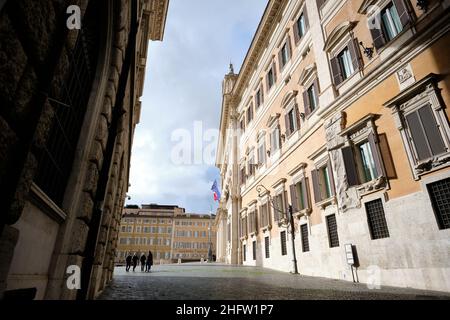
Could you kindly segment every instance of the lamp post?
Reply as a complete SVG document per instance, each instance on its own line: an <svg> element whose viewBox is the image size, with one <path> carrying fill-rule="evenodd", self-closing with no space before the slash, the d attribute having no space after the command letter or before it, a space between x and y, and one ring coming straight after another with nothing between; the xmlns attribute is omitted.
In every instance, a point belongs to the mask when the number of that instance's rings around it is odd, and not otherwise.
<svg viewBox="0 0 450 320"><path fill-rule="evenodd" d="M211 227L212 211L210 211L210 220L208 228L208 241L209 245L208 250L208 262L212 262L212 251L211 234Z"/></svg>
<svg viewBox="0 0 450 320"><path fill-rule="evenodd" d="M298 270L297 263L295 248L295 230L293 212L292 205L288 205L288 212L281 210L276 206L274 205L274 201L271 196L269 190L263 185L261 184L256 187L258 193L258 197L263 197L263 192L268 194L269 203L276 212L282 213L283 217L281 220L281 226L286 228L290 228L291 238L292 255L293 269L293 274L298 274Z"/></svg>

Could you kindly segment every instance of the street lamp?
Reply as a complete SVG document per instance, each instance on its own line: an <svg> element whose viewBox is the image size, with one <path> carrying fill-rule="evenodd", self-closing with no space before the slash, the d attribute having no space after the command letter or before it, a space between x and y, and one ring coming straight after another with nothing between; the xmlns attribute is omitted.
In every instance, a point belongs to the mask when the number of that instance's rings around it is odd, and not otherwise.
<svg viewBox="0 0 450 320"><path fill-rule="evenodd" d="M208 228L208 236L209 242L208 240L209 245L208 252L208 262L212 262L212 250L211 233L211 227L212 211L210 213L210 220Z"/></svg>
<svg viewBox="0 0 450 320"><path fill-rule="evenodd" d="M288 204L288 213L284 211L279 209L278 207L274 205L274 201L268 189L263 185L261 184L256 187L257 194L258 192L258 197L262 197L266 193L268 196L269 202L273 209L278 212L282 213L283 217L281 220L280 226L287 228L290 228L292 247L292 255L293 259L292 260L293 264L294 274L298 274L298 270L297 263L295 248L295 230L293 213L292 206ZM288 219L284 218L288 216Z"/></svg>

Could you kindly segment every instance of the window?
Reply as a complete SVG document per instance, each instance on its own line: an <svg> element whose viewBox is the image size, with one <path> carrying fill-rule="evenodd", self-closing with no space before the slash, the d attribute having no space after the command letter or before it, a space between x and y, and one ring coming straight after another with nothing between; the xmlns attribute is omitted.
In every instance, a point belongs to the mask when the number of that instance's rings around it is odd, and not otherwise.
<svg viewBox="0 0 450 320"><path fill-rule="evenodd" d="M267 202L260 206L260 226L261 228L268 227L270 224L270 211L269 202Z"/></svg>
<svg viewBox="0 0 450 320"><path fill-rule="evenodd" d="M305 34L307 30L308 26L308 18L307 16L306 5L303 12L302 12L294 25L294 40L296 44L298 43Z"/></svg>
<svg viewBox="0 0 450 320"><path fill-rule="evenodd" d="M267 235L265 238L265 258L270 258L270 250L269 245L270 243L269 238Z"/></svg>
<svg viewBox="0 0 450 320"><path fill-rule="evenodd" d="M249 216L249 222L248 220L249 226L249 232L251 233L255 233L257 230L257 216L256 209L253 209L253 211L250 211Z"/></svg>
<svg viewBox="0 0 450 320"><path fill-rule="evenodd" d="M272 63L272 65L267 74L267 80L266 78L267 84L267 91L269 91L275 83L276 81L276 68L275 63Z"/></svg>
<svg viewBox="0 0 450 320"><path fill-rule="evenodd" d="M317 81L316 79L316 82L307 89L307 94L308 110L308 114L312 113L317 107L318 103L317 102L317 84L316 86Z"/></svg>
<svg viewBox="0 0 450 320"><path fill-rule="evenodd" d="M278 193L280 194L275 195L274 200L274 221L278 221L284 216L285 210L285 205L284 200L283 193Z"/></svg>
<svg viewBox="0 0 450 320"><path fill-rule="evenodd" d="M246 261L246 246L244 243L243 248L243 261Z"/></svg>
<svg viewBox="0 0 450 320"><path fill-rule="evenodd" d="M439 131L438 125L432 111L431 106L427 104L411 112L405 116L406 123L409 129L410 136L414 147L417 159L420 161L426 160L439 155L446 153L447 149Z"/></svg>
<svg viewBox="0 0 450 320"><path fill-rule="evenodd" d="M308 228L307 224L302 224L300 227L301 238L302 242L302 252L306 252L310 251L309 244Z"/></svg>
<svg viewBox="0 0 450 320"><path fill-rule="evenodd" d="M265 136L262 136L259 141L258 144L258 165L263 165L266 161L266 149L265 140Z"/></svg>
<svg viewBox="0 0 450 320"><path fill-rule="evenodd" d="M347 181L349 186L353 186L363 184L377 179L380 177L385 176L382 162L382 158L378 146L378 142L374 133L370 132L367 137L360 142L356 143L352 142L350 146L342 148L343 158L347 176Z"/></svg>
<svg viewBox="0 0 450 320"><path fill-rule="evenodd" d="M286 231L282 231L280 234L281 250L281 254L284 255L282 256L287 255L287 248L286 235Z"/></svg>
<svg viewBox="0 0 450 320"><path fill-rule="evenodd" d="M314 194L316 204L317 203L330 198L335 195L335 190L333 177L330 160L324 165L320 166L319 168L312 171L312 175Z"/></svg>
<svg viewBox="0 0 450 320"><path fill-rule="evenodd" d="M391 40L402 31L402 27L399 15L395 6L391 1L381 12L381 23L384 36L386 41L390 41Z"/></svg>
<svg viewBox="0 0 450 320"><path fill-rule="evenodd" d="M290 136L293 133L299 129L300 125L299 115L298 112L297 105L294 105L290 110L289 108L285 116L286 132L286 136Z"/></svg>
<svg viewBox="0 0 450 320"><path fill-rule="evenodd" d="M360 174L361 178L361 182L365 183L374 179L377 177L377 172L375 166L374 158L372 152L369 142L364 142L356 146L357 155L358 159L358 163L360 163L360 168L361 172Z"/></svg>
<svg viewBox="0 0 450 320"><path fill-rule="evenodd" d="M263 88L262 84L261 84L258 89L256 93L255 98L256 109L257 109L262 105L264 101L264 97Z"/></svg>
<svg viewBox="0 0 450 320"><path fill-rule="evenodd" d="M271 152L272 154L277 151L280 147L280 130L279 126L276 126L271 132L270 138L271 140Z"/></svg>
<svg viewBox="0 0 450 320"><path fill-rule="evenodd" d="M100 40L100 20L95 17L101 16L102 7L99 1L94 1L89 3L83 20L84 22L77 38L74 48L68 54L69 59L68 72L65 81L61 83L62 90L60 94L49 101L55 111L48 138L40 156L34 181L56 205L62 206L63 199L75 156L77 144L87 108L95 75Z"/></svg>
<svg viewBox="0 0 450 320"><path fill-rule="evenodd" d="M281 47L278 58L279 60L279 64L280 70L282 70L289 60L291 55L290 38L288 37Z"/></svg>
<svg viewBox="0 0 450 320"><path fill-rule="evenodd" d="M371 237L372 240L378 239L385 238L389 237L389 233L385 217L385 213L383 208L383 204L381 199L376 200L365 203L366 210L368 223Z"/></svg>
<svg viewBox="0 0 450 320"><path fill-rule="evenodd" d="M121 226L121 232L126 232L126 226Z"/></svg>
<svg viewBox="0 0 450 320"><path fill-rule="evenodd" d="M339 247L339 241L337 227L336 218L334 214L333 214L326 217L326 221L328 233L329 243L330 248L335 247Z"/></svg>
<svg viewBox="0 0 450 320"><path fill-rule="evenodd" d="M296 212L311 208L310 207L309 196L309 183L307 178L302 178L300 181L290 186L291 199L293 212Z"/></svg>
<svg viewBox="0 0 450 320"><path fill-rule="evenodd" d="M433 208L437 221L439 229L450 229L450 177L427 185L428 190Z"/></svg>
<svg viewBox="0 0 450 320"><path fill-rule="evenodd" d="M377 50L393 39L408 25L411 19L408 12L408 9L404 0L395 0L390 2L378 13L369 18L370 31L372 36L374 45Z"/></svg>
<svg viewBox="0 0 450 320"><path fill-rule="evenodd" d="M248 164L248 168L249 176L253 176L255 173L255 167L256 163L254 155L254 152L252 151L249 157Z"/></svg>
<svg viewBox="0 0 450 320"><path fill-rule="evenodd" d="M133 227L131 226L127 226L127 232L130 233L132 232Z"/></svg>
<svg viewBox="0 0 450 320"><path fill-rule="evenodd" d="M247 111L247 124L249 124L253 119L253 104L251 103L248 108Z"/></svg>
<svg viewBox="0 0 450 320"><path fill-rule="evenodd" d="M339 65L341 69L341 73L344 81L346 79L352 74L353 74L354 70L352 63L352 59L348 48L345 48L342 52L338 54L337 58L338 58Z"/></svg>
<svg viewBox="0 0 450 320"><path fill-rule="evenodd" d="M257 247L256 249L257 242L255 241L253 241L252 246L253 256L253 260L256 260L256 251Z"/></svg>
<svg viewBox="0 0 450 320"><path fill-rule="evenodd" d="M240 237L243 238L247 236L247 217L246 215L241 217L240 232Z"/></svg>
<svg viewBox="0 0 450 320"><path fill-rule="evenodd" d="M245 184L246 178L246 170L245 165L241 167L240 172L240 183L241 185Z"/></svg>
<svg viewBox="0 0 450 320"><path fill-rule="evenodd" d="M127 244L127 238L120 238L119 243L123 245Z"/></svg>
<svg viewBox="0 0 450 320"><path fill-rule="evenodd" d="M337 86L350 77L357 70L361 69L361 61L362 61L358 45L356 43L356 39L351 39L348 43L346 47L337 53L330 61L333 78L334 85Z"/></svg>
<svg viewBox="0 0 450 320"><path fill-rule="evenodd" d="M245 131L245 118L243 115L240 121L240 129L243 131Z"/></svg>

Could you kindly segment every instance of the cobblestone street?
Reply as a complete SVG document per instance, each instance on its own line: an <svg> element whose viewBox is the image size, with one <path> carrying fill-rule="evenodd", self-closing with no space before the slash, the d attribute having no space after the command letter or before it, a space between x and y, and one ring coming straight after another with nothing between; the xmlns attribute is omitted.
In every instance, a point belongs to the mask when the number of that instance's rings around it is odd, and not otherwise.
<svg viewBox="0 0 450 320"><path fill-rule="evenodd" d="M231 299L235 300L272 299L409 299L450 299L450 295L437 292L426 291L403 288L384 287L370 291L365 284L354 284L350 282L289 274L261 268L223 265L219 264L191 264L178 265L155 265L150 274L141 272L139 267L133 272L126 272L124 267L116 267L112 283L103 293L99 299L111 300L140 300L144 299L175 300L222 300Z"/></svg>

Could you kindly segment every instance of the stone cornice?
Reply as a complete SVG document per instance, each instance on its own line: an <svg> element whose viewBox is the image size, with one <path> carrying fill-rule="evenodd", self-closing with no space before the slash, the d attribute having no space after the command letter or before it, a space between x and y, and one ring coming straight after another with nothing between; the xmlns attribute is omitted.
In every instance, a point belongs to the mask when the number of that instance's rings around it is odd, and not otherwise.
<svg viewBox="0 0 450 320"><path fill-rule="evenodd" d="M149 5L150 9L151 16L150 21L150 26L149 39L155 41L157 40L162 41L163 39L165 26L169 4L169 0L151 0Z"/></svg>
<svg viewBox="0 0 450 320"><path fill-rule="evenodd" d="M236 83L233 92L233 96L240 97L247 84L250 77L253 71L257 65L260 58L261 57L279 18L281 16L283 9L287 4L288 0L270 0L268 3L251 44L243 63Z"/></svg>

